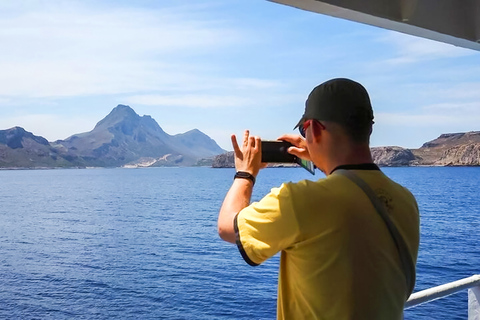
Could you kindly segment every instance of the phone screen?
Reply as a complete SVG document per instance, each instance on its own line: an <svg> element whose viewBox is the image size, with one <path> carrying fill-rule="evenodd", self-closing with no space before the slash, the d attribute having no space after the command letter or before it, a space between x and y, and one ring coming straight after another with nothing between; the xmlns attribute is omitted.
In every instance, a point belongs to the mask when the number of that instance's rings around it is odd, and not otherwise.
<svg viewBox="0 0 480 320"><path fill-rule="evenodd" d="M315 175L315 170L316 166L314 165L312 161L305 160L298 158L298 164L301 166L313 175Z"/></svg>

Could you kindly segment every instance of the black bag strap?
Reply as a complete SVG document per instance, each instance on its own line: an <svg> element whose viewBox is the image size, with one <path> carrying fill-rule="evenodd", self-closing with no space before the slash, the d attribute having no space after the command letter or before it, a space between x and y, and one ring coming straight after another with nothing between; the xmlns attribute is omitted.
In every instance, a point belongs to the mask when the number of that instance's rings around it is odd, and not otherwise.
<svg viewBox="0 0 480 320"><path fill-rule="evenodd" d="M385 205L376 195L375 193L367 183L352 171L343 169L339 169L334 172L346 177L360 187L369 198L376 210L384 221L393 239L399 253L403 271L404 273L408 290L408 295L410 295L413 291L415 283L415 266L406 244L403 238L399 232L396 226L390 218Z"/></svg>

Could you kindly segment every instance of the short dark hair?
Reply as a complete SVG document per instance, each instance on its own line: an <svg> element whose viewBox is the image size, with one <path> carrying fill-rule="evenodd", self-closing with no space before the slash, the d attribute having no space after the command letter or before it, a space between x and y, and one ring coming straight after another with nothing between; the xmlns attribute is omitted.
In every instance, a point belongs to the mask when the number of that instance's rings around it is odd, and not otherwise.
<svg viewBox="0 0 480 320"><path fill-rule="evenodd" d="M357 122L353 119L352 119L343 124L340 124L344 130L346 134L351 140L352 142L359 143L369 143L371 132L372 134L373 120L369 123L361 122Z"/></svg>

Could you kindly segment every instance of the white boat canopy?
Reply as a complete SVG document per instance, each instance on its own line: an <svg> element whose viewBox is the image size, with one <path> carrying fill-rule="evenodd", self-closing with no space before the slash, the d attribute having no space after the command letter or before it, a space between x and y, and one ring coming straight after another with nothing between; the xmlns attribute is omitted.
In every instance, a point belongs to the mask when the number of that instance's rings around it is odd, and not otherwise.
<svg viewBox="0 0 480 320"><path fill-rule="evenodd" d="M480 0L321 0L268 0L275 2L310 11L358 22L413 35L480 51Z"/></svg>

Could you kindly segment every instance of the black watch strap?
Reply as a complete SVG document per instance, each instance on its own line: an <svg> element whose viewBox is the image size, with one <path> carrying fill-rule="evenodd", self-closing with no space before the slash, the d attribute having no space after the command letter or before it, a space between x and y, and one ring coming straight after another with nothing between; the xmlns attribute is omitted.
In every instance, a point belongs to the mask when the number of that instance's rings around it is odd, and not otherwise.
<svg viewBox="0 0 480 320"><path fill-rule="evenodd" d="M255 184L256 179L255 178L253 175L247 172L243 171L239 171L235 173L234 179L240 178L245 179L251 180L253 184Z"/></svg>

